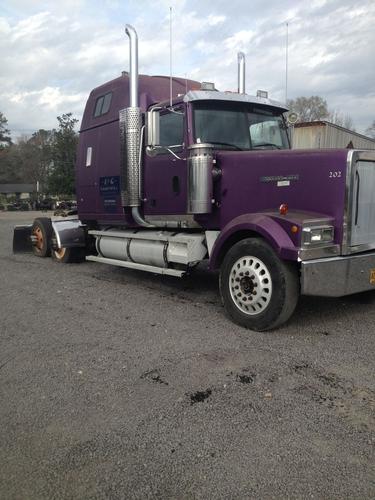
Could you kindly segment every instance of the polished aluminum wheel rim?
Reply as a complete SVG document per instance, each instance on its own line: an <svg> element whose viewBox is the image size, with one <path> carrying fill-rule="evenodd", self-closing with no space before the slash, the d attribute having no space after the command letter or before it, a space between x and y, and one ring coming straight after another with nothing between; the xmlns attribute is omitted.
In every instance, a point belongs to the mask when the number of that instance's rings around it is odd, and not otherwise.
<svg viewBox="0 0 375 500"><path fill-rule="evenodd" d="M237 260L232 267L229 278L229 286L231 296L235 304L241 312L250 315L256 315L262 313L270 303L272 292L272 280L269 271L263 262L259 259L253 256L244 256Z"/></svg>

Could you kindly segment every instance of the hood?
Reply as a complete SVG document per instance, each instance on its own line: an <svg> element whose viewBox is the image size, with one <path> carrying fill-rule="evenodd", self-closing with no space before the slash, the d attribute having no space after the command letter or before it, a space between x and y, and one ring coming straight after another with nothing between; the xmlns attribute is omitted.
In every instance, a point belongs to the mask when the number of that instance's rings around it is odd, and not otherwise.
<svg viewBox="0 0 375 500"><path fill-rule="evenodd" d="M336 234L341 236L344 209L346 186L346 174L348 150L344 149L314 150L273 150L251 151L221 151L216 154L217 167L221 169L222 176L215 186L214 198L220 207L216 214L216 220L212 223L222 228L232 219L245 213L257 213L267 211L278 211L281 204L286 203L291 211L305 212L309 214L322 214L335 219Z"/></svg>

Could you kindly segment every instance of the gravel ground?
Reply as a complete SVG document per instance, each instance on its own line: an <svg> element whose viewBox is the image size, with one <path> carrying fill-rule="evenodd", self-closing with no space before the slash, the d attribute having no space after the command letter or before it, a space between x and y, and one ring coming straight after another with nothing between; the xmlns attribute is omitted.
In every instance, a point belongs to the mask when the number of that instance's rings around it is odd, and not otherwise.
<svg viewBox="0 0 375 500"><path fill-rule="evenodd" d="M375 331L375 292L340 299L302 298L290 323L275 332L257 333L239 328L226 318L218 296L217 277L200 267L193 276L180 280L93 263L64 265L29 255L11 255L12 226L33 220L34 213L0 213L1 332L0 337L0 499L162 499L375 498L375 382L374 371Z"/></svg>

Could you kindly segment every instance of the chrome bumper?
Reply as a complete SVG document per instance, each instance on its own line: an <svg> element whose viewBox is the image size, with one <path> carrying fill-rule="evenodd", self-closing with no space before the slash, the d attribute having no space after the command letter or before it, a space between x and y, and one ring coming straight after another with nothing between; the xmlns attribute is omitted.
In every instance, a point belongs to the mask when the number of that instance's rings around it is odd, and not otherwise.
<svg viewBox="0 0 375 500"><path fill-rule="evenodd" d="M317 259L301 262L301 294L308 295L337 297L375 289L375 252L363 254L342 257L335 257L323 259Z"/></svg>

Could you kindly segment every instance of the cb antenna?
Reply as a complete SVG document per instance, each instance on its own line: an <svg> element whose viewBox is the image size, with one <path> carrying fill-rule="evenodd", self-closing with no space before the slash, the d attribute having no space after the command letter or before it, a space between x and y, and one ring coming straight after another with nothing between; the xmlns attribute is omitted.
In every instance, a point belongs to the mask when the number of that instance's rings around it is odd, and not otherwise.
<svg viewBox="0 0 375 500"><path fill-rule="evenodd" d="M172 109L172 7L171 5L169 9L170 11L170 17L169 21L170 41L169 39L170 45L170 106Z"/></svg>
<svg viewBox="0 0 375 500"><path fill-rule="evenodd" d="M289 38L289 23L287 20L286 25L286 37L285 56L285 103L287 102L288 94L288 66Z"/></svg>

